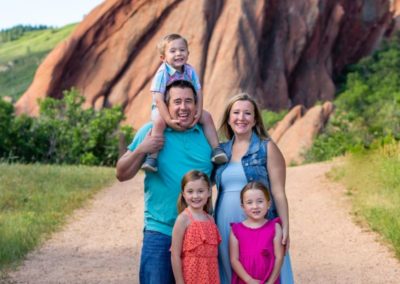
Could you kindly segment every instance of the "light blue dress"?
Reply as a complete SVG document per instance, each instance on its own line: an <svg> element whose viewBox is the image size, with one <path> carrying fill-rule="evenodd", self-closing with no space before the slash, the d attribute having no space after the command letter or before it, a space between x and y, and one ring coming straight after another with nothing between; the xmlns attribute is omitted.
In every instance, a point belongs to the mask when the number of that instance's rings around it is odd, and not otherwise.
<svg viewBox="0 0 400 284"><path fill-rule="evenodd" d="M217 217L216 222L220 232L222 240L221 244L219 246L219 268L221 283L231 283L231 279L232 273L229 255L229 237L231 229L230 224L243 221L247 218L241 207L240 196L241 189L248 183L242 166L240 162L230 162L222 174L221 179L224 189L219 191L219 207L218 205L216 215Z"/></svg>
<svg viewBox="0 0 400 284"><path fill-rule="evenodd" d="M241 162L230 162L223 171L221 177L221 186L223 186L218 193L219 205L216 209L216 223L220 232L222 240L219 246L219 269L221 284L231 284L232 270L229 255L229 237L231 229L231 223L235 223L244 221L247 218L242 209L240 199L240 193L243 187L248 183ZM294 283L289 254L286 254L281 271L281 276L280 278L281 284L290 284Z"/></svg>

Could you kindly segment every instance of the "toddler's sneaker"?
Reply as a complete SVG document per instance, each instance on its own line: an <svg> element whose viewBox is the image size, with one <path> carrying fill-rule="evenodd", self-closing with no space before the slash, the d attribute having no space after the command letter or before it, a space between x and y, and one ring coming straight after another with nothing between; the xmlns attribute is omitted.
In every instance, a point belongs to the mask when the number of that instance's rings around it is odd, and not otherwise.
<svg viewBox="0 0 400 284"><path fill-rule="evenodd" d="M222 164L227 162L228 160L228 158L226 154L220 146L219 146L215 148L214 148L212 152L212 156L211 161L216 164Z"/></svg>
<svg viewBox="0 0 400 284"><path fill-rule="evenodd" d="M149 155L147 155L145 160L141 167L141 169L142 169L148 172L157 172L158 170L157 163L157 159Z"/></svg>

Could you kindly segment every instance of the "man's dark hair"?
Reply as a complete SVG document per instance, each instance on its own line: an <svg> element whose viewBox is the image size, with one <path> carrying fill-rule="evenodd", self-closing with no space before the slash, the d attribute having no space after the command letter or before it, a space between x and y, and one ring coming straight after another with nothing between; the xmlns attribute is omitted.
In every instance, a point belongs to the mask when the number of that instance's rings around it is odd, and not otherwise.
<svg viewBox="0 0 400 284"><path fill-rule="evenodd" d="M195 104L196 102L197 104L197 94L195 89L193 85L190 81L184 80L177 80L173 81L169 84L168 84L166 88L165 99L166 104L168 105L170 100L170 89L175 87L184 89L185 88L189 88L193 91Z"/></svg>

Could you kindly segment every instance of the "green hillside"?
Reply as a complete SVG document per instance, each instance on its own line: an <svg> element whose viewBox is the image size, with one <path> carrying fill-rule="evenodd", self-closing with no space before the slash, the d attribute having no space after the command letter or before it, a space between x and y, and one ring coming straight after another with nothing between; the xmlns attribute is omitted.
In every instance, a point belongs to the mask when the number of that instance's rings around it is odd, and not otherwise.
<svg viewBox="0 0 400 284"><path fill-rule="evenodd" d="M60 28L51 28L40 30L34 30L25 32L16 39L8 41L0 41L0 97L8 96L16 100L22 95L32 81L36 70L39 65L48 53L59 43L72 33L77 24L71 24ZM4 34L8 31L1 31L0 34Z"/></svg>

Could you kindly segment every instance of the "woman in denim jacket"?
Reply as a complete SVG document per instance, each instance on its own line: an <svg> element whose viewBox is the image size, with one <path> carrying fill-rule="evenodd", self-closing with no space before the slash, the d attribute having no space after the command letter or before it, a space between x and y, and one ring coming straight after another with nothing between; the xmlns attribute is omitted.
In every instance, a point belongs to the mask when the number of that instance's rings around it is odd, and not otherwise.
<svg viewBox="0 0 400 284"><path fill-rule="evenodd" d="M267 214L269 219L279 216L282 221L283 236L282 241L288 250L289 240L289 227L288 204L285 192L286 166L283 156L275 143L270 140L264 127L259 109L254 99L247 94L243 93L232 97L226 107L222 120L220 131L229 140L221 145L228 156L228 163L217 166L215 173L215 180L218 192L215 210L215 216L217 225L222 237L222 242L219 249L219 264L221 283L226 284L231 283L231 268L229 256L229 242L230 224L243 221L245 216L241 208L240 197L240 191L248 182L257 181L264 183L271 189L272 204ZM294 283L289 256L286 252L280 280L282 284Z"/></svg>

